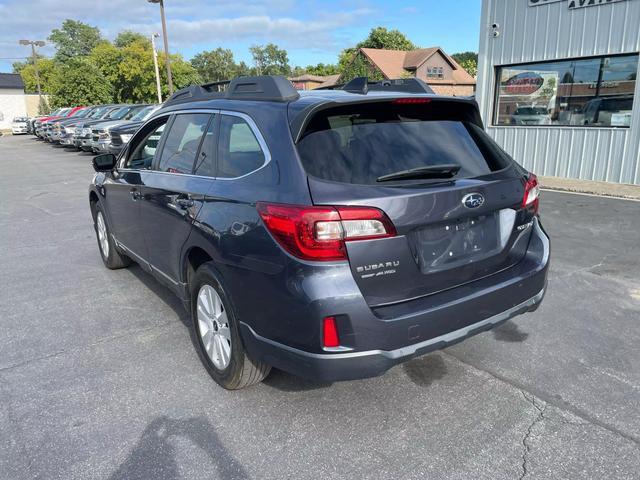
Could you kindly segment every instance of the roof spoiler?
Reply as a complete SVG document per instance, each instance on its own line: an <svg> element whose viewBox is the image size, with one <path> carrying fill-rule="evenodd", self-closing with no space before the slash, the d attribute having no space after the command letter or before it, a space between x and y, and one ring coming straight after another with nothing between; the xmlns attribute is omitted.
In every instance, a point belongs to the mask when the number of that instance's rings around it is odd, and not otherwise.
<svg viewBox="0 0 640 480"><path fill-rule="evenodd" d="M330 87L322 87L319 89L340 89L352 93L365 95L370 91L382 91L417 94L436 94L424 81L414 77L394 79L390 79L379 81L370 81L366 77L357 77L343 85L337 85Z"/></svg>
<svg viewBox="0 0 640 480"><path fill-rule="evenodd" d="M192 101L218 99L287 102L299 99L299 94L290 81L283 76L269 76L237 77L231 80L227 80L198 85L192 85L177 91L163 104L165 106Z"/></svg>

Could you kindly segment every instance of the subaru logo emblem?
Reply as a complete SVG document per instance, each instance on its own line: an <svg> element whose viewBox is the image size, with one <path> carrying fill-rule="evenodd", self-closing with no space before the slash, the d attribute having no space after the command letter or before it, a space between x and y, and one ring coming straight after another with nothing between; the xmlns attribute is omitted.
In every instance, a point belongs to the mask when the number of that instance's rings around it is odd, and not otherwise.
<svg viewBox="0 0 640 480"><path fill-rule="evenodd" d="M485 200L483 195L479 193L472 193L465 195L462 199L462 204L466 207L472 209L477 208L483 205Z"/></svg>

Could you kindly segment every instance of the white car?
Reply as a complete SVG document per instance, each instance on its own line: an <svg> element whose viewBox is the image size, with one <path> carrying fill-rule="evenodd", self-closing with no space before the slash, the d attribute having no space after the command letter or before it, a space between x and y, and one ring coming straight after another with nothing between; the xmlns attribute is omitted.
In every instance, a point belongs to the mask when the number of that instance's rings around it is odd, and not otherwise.
<svg viewBox="0 0 640 480"><path fill-rule="evenodd" d="M13 135L20 134L28 134L28 117L15 117L12 122L11 127L12 133Z"/></svg>

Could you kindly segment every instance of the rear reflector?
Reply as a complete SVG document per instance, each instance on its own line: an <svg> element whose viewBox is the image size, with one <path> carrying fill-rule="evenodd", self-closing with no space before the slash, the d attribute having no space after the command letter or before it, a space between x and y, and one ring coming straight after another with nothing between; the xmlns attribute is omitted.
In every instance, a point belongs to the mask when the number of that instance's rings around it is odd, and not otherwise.
<svg viewBox="0 0 640 480"><path fill-rule="evenodd" d="M335 317L326 317L323 321L323 347L336 347L340 346L337 328L336 324Z"/></svg>
<svg viewBox="0 0 640 480"><path fill-rule="evenodd" d="M345 241L365 240L395 236L396 230L389 218L380 209L369 207L302 206L279 204L269 204L259 202L256 207L267 228L283 248L292 255L305 260L324 261L347 260Z"/></svg>
<svg viewBox="0 0 640 480"><path fill-rule="evenodd" d="M418 97L416 98L402 98L396 99L391 103L398 104L423 104L430 103L432 99L428 98Z"/></svg>
<svg viewBox="0 0 640 480"><path fill-rule="evenodd" d="M522 205L523 208L533 208L534 213L538 213L539 204L539 200L540 190L537 178L535 174L530 174L528 178L525 183L525 190Z"/></svg>

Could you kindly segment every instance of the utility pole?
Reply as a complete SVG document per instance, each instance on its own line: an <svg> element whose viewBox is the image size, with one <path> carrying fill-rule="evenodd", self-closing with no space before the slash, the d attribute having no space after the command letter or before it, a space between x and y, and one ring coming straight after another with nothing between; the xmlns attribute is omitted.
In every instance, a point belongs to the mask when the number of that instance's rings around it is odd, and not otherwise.
<svg viewBox="0 0 640 480"><path fill-rule="evenodd" d="M156 83L158 100L158 103L162 103L161 87L157 55L155 44L155 38L159 36L157 33L151 34L151 42L153 53L154 66Z"/></svg>
<svg viewBox="0 0 640 480"><path fill-rule="evenodd" d="M167 30L166 25L166 21L164 9L164 5L163 0L148 0L149 3L156 3L160 5L160 9L162 26L163 33L164 47L166 59L167 78L168 82L169 95L173 95L173 85L170 61Z"/></svg>
<svg viewBox="0 0 640 480"><path fill-rule="evenodd" d="M32 50L32 56L35 74L37 84L37 88L39 100L38 106L40 107L42 101L42 97L41 86L37 62L36 52L35 48L36 46L41 47L45 45L44 41L20 40L19 43L21 45L30 45Z"/></svg>

